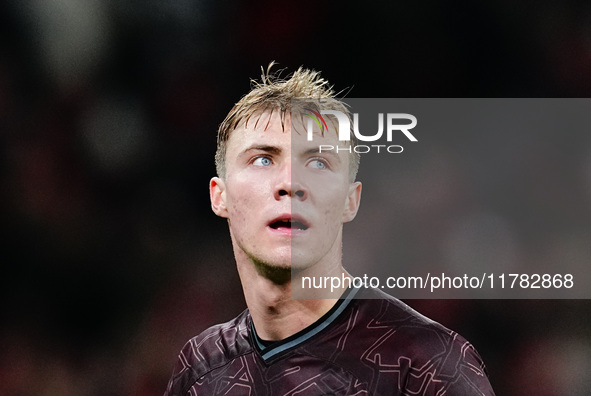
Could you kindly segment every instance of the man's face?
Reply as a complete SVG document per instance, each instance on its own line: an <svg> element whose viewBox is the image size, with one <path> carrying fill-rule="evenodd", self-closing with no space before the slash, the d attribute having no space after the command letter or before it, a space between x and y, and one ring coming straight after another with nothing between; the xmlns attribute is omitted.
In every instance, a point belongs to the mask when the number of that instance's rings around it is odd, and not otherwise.
<svg viewBox="0 0 591 396"><path fill-rule="evenodd" d="M354 218L359 205L361 184L349 182L349 154L345 150L337 154L333 151L319 153L318 148L320 144L337 146L339 142L334 131L327 132L324 136L316 135L313 142L307 142L303 127L297 125L293 128L303 133L292 132L291 118L287 116L282 129L279 112L263 113L258 120L252 118L246 127L242 125L233 131L227 143L226 160L226 174L224 179L213 178L210 185L213 212L228 219L236 258L247 257L256 262L276 267L299 269L308 268L318 263L341 264L342 224Z"/></svg>

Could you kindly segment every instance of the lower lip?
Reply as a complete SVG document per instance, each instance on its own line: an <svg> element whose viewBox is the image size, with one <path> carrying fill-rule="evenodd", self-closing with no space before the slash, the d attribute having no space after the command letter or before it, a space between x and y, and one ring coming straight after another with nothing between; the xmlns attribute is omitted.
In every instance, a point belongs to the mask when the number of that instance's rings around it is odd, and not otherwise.
<svg viewBox="0 0 591 396"><path fill-rule="evenodd" d="M268 227L274 234L276 234L284 236L293 236L300 235L306 232L307 230L300 229L294 228L280 227L276 228Z"/></svg>

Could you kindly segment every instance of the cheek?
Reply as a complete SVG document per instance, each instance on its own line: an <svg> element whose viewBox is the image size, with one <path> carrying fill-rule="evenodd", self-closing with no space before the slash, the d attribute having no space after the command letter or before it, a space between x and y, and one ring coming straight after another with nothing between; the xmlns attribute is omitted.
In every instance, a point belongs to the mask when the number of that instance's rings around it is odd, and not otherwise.
<svg viewBox="0 0 591 396"><path fill-rule="evenodd" d="M254 202L248 197L242 196L231 199L228 211L230 220L233 224L237 225L246 223L248 220L248 216L252 214L253 210L252 210Z"/></svg>
<svg viewBox="0 0 591 396"><path fill-rule="evenodd" d="M324 219L324 223L328 225L338 225L342 224L344 214L346 198L345 199L346 192L342 190L336 190L327 191L326 197L323 199L324 205L323 209L320 213Z"/></svg>
<svg viewBox="0 0 591 396"><path fill-rule="evenodd" d="M227 190L227 204L229 217L231 222L236 225L246 223L251 219L261 214L261 206L263 203L263 199L261 195L261 188L259 188L253 183L245 182L243 183L237 183Z"/></svg>

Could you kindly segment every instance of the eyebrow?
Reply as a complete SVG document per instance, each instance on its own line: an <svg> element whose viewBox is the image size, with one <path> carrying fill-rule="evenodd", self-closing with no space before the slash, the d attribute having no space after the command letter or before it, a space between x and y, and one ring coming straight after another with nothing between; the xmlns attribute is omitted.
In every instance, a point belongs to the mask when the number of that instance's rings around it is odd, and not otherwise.
<svg viewBox="0 0 591 396"><path fill-rule="evenodd" d="M319 148L311 148L306 150L301 154L307 155L318 154L320 153Z"/></svg>
<svg viewBox="0 0 591 396"><path fill-rule="evenodd" d="M252 151L259 152L265 152L271 154L277 155L281 154L284 150L280 147L268 145L259 145L255 144L248 147L242 151L239 155L247 154ZM317 155L321 154L328 157L333 158L334 161L341 162L341 158L336 152L330 151L320 153L319 148L314 147L306 150L301 153L301 156Z"/></svg>
<svg viewBox="0 0 591 396"><path fill-rule="evenodd" d="M320 153L320 152L319 148L312 148L305 150L302 154L303 156L316 155L323 154L321 155L330 157L339 162L341 161L341 159L339 155L331 150L332 151L327 151Z"/></svg>
<svg viewBox="0 0 591 396"><path fill-rule="evenodd" d="M262 145L253 145L249 147L242 151L242 154L249 153L247 152L254 151L261 151L266 152L272 154L279 154L283 151L282 150L281 148L276 146Z"/></svg>

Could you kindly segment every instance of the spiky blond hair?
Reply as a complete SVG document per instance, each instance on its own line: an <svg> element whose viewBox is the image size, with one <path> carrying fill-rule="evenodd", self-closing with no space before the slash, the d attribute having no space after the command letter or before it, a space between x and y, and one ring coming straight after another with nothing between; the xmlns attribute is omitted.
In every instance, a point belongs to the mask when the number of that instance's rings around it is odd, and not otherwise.
<svg viewBox="0 0 591 396"><path fill-rule="evenodd" d="M350 113L345 103L335 97L335 93L332 86L326 80L321 77L319 72L301 67L285 79L280 78L280 73L276 74L270 73L275 62L271 62L266 70L262 68L261 81L251 80L251 91L240 99L233 107L218 128L217 141L217 149L215 157L216 169L219 177L225 177L226 169L225 165L227 144L232 132L241 125L247 125L250 119L254 117L257 124L263 112L271 114L275 111L279 111L283 128L286 116L292 112L292 105L296 99L298 108L308 107L318 109L320 102L323 110L338 110L348 115ZM351 181L354 181L359 165L359 154L351 153L349 172Z"/></svg>

